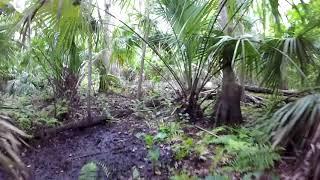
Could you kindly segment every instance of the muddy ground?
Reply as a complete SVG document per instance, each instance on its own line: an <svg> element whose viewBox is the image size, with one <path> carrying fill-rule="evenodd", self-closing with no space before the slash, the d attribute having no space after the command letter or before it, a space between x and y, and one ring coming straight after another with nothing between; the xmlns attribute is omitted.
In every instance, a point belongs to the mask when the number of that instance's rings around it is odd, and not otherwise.
<svg viewBox="0 0 320 180"><path fill-rule="evenodd" d="M111 115L117 118L110 122L106 122L105 124L81 130L76 130L68 131L58 134L54 137L46 140L36 140L30 144L32 148L27 149L23 154L23 159L30 172L32 180L77 180L80 174L81 168L87 163L92 161L102 163L108 170L110 174L108 178L104 177L102 179L131 179L133 174L133 168L137 169L141 177L147 179L168 179L168 168L172 160L170 152L162 149L160 153L161 168L155 174L151 162L148 158L148 152L143 139L136 134L147 133L152 130L142 120L135 116L130 108L130 99L119 96L108 96L108 101ZM101 107L101 104L96 105Z"/></svg>

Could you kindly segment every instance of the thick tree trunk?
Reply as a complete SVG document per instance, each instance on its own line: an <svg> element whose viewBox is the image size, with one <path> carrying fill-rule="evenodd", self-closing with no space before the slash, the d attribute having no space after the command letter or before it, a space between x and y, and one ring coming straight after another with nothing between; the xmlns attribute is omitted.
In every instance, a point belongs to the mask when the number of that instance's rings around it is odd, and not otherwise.
<svg viewBox="0 0 320 180"><path fill-rule="evenodd" d="M230 62L230 64L224 66L223 73L223 79L222 90L218 98L218 100L216 106L216 112L215 116L216 124L226 124L233 125L238 124L242 122L242 117L240 105L242 90L241 86L236 82L236 78L235 75Z"/></svg>

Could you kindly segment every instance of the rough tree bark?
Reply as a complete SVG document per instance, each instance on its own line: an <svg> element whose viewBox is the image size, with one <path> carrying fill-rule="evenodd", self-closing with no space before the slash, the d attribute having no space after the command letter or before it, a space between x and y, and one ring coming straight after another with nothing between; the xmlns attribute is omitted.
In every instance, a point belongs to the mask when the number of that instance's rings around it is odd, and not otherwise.
<svg viewBox="0 0 320 180"><path fill-rule="evenodd" d="M236 76L233 70L231 62L232 62L232 53L228 53L229 52L224 52L223 63L224 67L223 69L222 90L220 94L219 95L218 100L216 106L216 112L215 116L216 124L226 124L233 125L238 124L242 122L242 117L240 105L241 98L242 94L242 90L241 86L237 83L236 78Z"/></svg>

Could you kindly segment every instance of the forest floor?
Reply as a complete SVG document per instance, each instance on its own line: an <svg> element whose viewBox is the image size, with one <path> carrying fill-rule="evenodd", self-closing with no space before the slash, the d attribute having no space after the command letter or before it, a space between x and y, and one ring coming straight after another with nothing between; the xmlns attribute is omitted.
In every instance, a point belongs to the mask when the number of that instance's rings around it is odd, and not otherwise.
<svg viewBox="0 0 320 180"><path fill-rule="evenodd" d="M104 123L90 128L69 130L59 133L48 139L33 140L29 142L30 148L26 148L22 154L23 159L31 175L31 180L78 180L83 174L82 168L90 162L94 162L103 167L99 171L98 175L101 179L105 179L108 173L108 179L168 179L180 172L187 173L188 176L180 176L183 180L189 176L206 178L213 172L223 172L220 167L224 166L224 162L232 160L231 154L219 154L218 149L224 147L219 144L212 144L217 136L215 131L210 130L211 126L209 122L204 121L197 124L178 122L177 117L171 116L177 107L170 105L161 96L151 101L147 100L141 104L133 98L115 94L108 95L98 94L95 98L95 102L93 106L93 114L101 114L104 110L108 112L111 118ZM246 138L247 132L241 132L237 135L222 134L220 139L232 137L231 142L238 140L245 145L249 142ZM250 105L243 108L245 116L253 119L260 113L260 109ZM289 167L281 160L276 169L272 170L270 174L289 171ZM243 173L237 173L226 174L233 179L242 179ZM84 114L85 106L81 110L80 114ZM159 156L154 150L159 149ZM243 148L251 148L251 145ZM255 112L251 111L255 108ZM241 136L245 136L244 140Z"/></svg>
<svg viewBox="0 0 320 180"><path fill-rule="evenodd" d="M161 148L161 166L165 168L158 169L157 175L154 173L152 163L147 159L148 151L143 140L136 135L142 133L150 133L151 130L147 125L131 112L129 107L130 99L115 95L113 96L108 96L108 101L111 108L111 116L118 117L116 122L107 122L104 124L82 130L74 130L61 133L50 139L46 140L35 141L30 145L35 148L27 150L24 154L24 159L27 166L30 170L34 180L75 180L79 177L81 168L88 162L102 162L108 169L110 179L128 179L132 178L133 167L139 170L140 176L149 179L166 179L168 176L168 171L165 167L171 163L171 159L170 152L165 150L165 148Z"/></svg>

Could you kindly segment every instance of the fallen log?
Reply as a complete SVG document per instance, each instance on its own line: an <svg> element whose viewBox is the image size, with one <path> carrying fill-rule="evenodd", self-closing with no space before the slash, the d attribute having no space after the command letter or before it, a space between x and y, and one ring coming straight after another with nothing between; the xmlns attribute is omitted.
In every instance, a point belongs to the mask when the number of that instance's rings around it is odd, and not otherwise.
<svg viewBox="0 0 320 180"><path fill-rule="evenodd" d="M58 127L51 128L49 129L41 130L36 133L35 133L34 137L37 138L43 139L47 139L56 135L59 133L69 130L74 129L82 129L91 127L102 124L103 123L110 118L107 116L102 116L100 117L93 117L92 120L83 119L83 120L71 122Z"/></svg>
<svg viewBox="0 0 320 180"><path fill-rule="evenodd" d="M251 86L245 85L244 88L247 91L256 93L273 94L276 92L277 92L282 95L285 96L289 96L300 95L301 92L292 90L273 90L268 88L255 86Z"/></svg>
<svg viewBox="0 0 320 180"><path fill-rule="evenodd" d="M264 100L264 99L258 96L252 95L250 95L246 93L245 92L244 96L241 101L245 103L250 103L255 104L261 106L265 105L264 104L263 102ZM216 98L218 94L216 89L211 90L205 91L200 93L200 98L203 98L202 105L203 101L208 100L212 100L216 99Z"/></svg>
<svg viewBox="0 0 320 180"><path fill-rule="evenodd" d="M265 106L264 101L263 103L264 99L258 96L252 95L250 95L246 93L245 92L244 96L241 101L245 103L249 103L254 104L258 106Z"/></svg>

